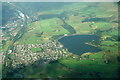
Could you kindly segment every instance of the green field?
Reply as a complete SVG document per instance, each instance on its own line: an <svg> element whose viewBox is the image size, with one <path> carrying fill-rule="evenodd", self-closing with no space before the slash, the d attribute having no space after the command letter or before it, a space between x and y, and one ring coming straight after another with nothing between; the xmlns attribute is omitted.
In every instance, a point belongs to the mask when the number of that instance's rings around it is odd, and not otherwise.
<svg viewBox="0 0 120 80"><path fill-rule="evenodd" d="M77 58L72 58L73 56L68 57L70 58L66 58L59 60L58 61L58 62L47 64L44 65L44 68L43 66L41 67L36 67L35 69L35 66L32 66L26 67L30 69L25 69L23 70L25 75L25 77L30 78L40 78L38 77L45 78L47 77L54 78L60 77L65 78L92 78L114 78L118 77L117 74L118 64L116 63L112 63L106 64L103 59L103 54L102 52L100 53L95 53L90 55L89 58L85 59L81 59L81 60ZM34 70L34 71L32 70L33 68ZM40 71L38 70L41 69Z"/></svg>
<svg viewBox="0 0 120 80"><path fill-rule="evenodd" d="M31 51L34 52L41 52L43 50L40 48L31 48Z"/></svg>
<svg viewBox="0 0 120 80"><path fill-rule="evenodd" d="M25 33L21 39L18 39L20 40L15 43L18 44L38 44L46 42L50 40L53 35L57 35L66 34L70 33L59 24L56 22L60 22L60 19L58 18L51 18L53 19L44 20L35 22L28 25L28 32ZM42 31L43 33L40 37L39 35ZM38 37L37 35L38 33Z"/></svg>
<svg viewBox="0 0 120 80"><path fill-rule="evenodd" d="M56 60L56 62L51 62L40 64L39 62L41 59L32 64L30 64L26 66L13 75L12 77L19 77L19 74L23 73L24 77L27 78L72 78L118 78L118 63L120 63L118 59L120 56L118 53L118 45L119 41L118 36L118 23L114 23L114 21L117 21L118 13L117 4L113 3L72 3L69 5L63 5L63 7L57 9L47 10L40 11L36 12L37 16L41 16L41 18L43 14L46 18L45 19L41 19L27 24L28 28L27 27L27 32L24 33L22 37L13 44L12 45L26 44L24 45L32 44L42 44L48 42L52 40L55 40L62 36L66 34L70 34L69 29L66 29L62 26L66 23L72 27L76 32L75 34L92 34L100 36L100 40L99 43L93 43L96 45L102 50L99 52L92 53L88 54L84 53L83 55L74 55L76 54L69 55L70 52L65 54L69 57L63 57L60 59ZM8 48L11 44L11 41L8 40L4 46L3 48L3 52L6 52ZM30 50L34 53L41 52L44 50L41 48L30 48ZM45 15L50 15L48 16L54 15L54 17L49 17ZM90 21L85 21L88 20Z"/></svg>

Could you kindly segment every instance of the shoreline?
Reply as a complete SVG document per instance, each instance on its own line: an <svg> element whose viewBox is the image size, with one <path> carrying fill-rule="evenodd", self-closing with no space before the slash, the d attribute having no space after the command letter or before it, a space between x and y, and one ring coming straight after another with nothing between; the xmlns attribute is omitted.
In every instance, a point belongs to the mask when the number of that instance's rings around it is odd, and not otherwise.
<svg viewBox="0 0 120 80"><path fill-rule="evenodd" d="M70 36L81 35L96 35L94 34L77 34L65 35L64 33L64 35L56 39L57 41L62 38L65 37Z"/></svg>

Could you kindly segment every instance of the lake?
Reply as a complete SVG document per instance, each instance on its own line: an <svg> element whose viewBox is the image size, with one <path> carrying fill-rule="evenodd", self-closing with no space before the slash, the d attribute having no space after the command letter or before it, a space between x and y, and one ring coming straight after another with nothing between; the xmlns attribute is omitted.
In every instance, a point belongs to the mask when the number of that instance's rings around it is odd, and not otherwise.
<svg viewBox="0 0 120 80"><path fill-rule="evenodd" d="M64 47L68 49L68 51L74 54L80 55L87 52L98 52L101 50L97 47L91 46L92 45L84 44L90 42L94 40L95 41L99 41L100 37L95 35L74 35L72 36L65 36L59 39L58 41L62 44L64 45Z"/></svg>

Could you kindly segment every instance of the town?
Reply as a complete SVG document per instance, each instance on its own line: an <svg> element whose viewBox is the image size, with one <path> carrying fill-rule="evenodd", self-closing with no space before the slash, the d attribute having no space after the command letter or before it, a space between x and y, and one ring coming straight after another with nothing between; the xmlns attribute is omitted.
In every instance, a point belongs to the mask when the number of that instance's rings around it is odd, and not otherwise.
<svg viewBox="0 0 120 80"><path fill-rule="evenodd" d="M28 3L10 2L8 3L6 2L2 4L4 16L3 14L3 24L0 29L0 34L1 52L0 56L1 56L0 60L1 66L0 70L3 72L2 75L3 78L118 78L118 65L120 57L118 49L119 38L118 31L118 11L117 7L118 3L56 3L47 3L37 2L39 3L34 2Z"/></svg>
<svg viewBox="0 0 120 80"><path fill-rule="evenodd" d="M16 68L18 64L19 65L24 64L24 65L31 64L38 60L44 60L46 62L51 62L62 58L68 54L65 53L68 53L67 49L63 48L63 45L58 42L59 43L57 43L53 41L48 41L50 42L47 42L43 44L32 44L24 45L26 44L16 45L13 50L9 50L7 55L10 56L11 59L13 60L12 67ZM33 53L30 49L33 48L42 48L43 51L39 52L35 52ZM6 67L9 62L9 58L8 60L7 58L8 62L6 60ZM6 55L3 57L4 58ZM16 59L17 57L17 61Z"/></svg>

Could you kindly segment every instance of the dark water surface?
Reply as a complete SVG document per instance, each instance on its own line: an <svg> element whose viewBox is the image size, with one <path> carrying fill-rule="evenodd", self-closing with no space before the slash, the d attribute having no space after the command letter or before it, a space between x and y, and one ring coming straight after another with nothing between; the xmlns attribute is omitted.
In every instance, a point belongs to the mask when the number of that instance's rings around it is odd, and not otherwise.
<svg viewBox="0 0 120 80"><path fill-rule="evenodd" d="M101 50L97 47L96 47L89 45L85 44L85 43L93 41L93 40L98 41L99 41L100 38L98 36L94 35L76 35L72 36L66 36L58 40L60 42L64 45L64 47L68 49L68 51L75 54L80 55L87 52L97 52Z"/></svg>

